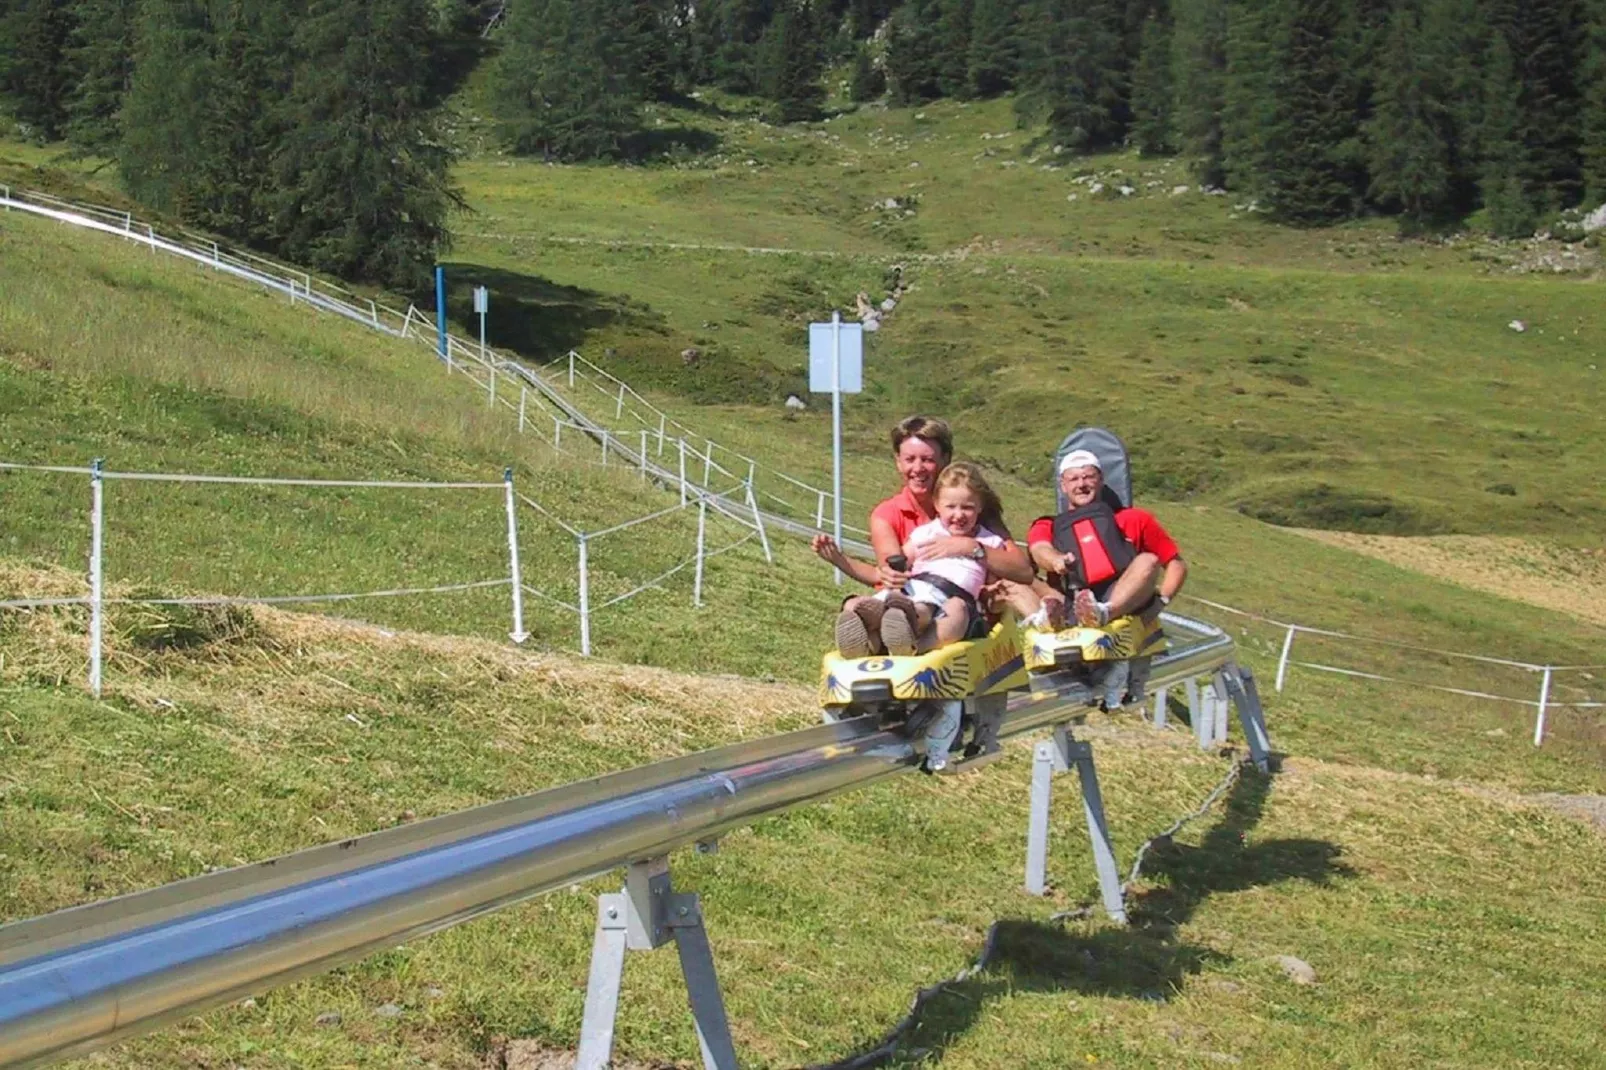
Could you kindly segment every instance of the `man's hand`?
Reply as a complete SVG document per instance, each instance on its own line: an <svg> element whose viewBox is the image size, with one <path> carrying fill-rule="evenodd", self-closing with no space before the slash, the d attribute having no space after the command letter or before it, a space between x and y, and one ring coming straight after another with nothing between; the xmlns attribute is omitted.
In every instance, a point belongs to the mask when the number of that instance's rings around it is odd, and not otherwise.
<svg viewBox="0 0 1606 1070"><path fill-rule="evenodd" d="M1030 545L1029 554L1034 563L1046 572L1064 575L1069 569L1073 560L1068 554L1063 553L1047 542L1041 542Z"/></svg>
<svg viewBox="0 0 1606 1070"><path fill-rule="evenodd" d="M913 554L909 555L915 563L946 558L953 558L974 556L975 550L980 544L976 539L966 536L949 535L939 537L916 548Z"/></svg>

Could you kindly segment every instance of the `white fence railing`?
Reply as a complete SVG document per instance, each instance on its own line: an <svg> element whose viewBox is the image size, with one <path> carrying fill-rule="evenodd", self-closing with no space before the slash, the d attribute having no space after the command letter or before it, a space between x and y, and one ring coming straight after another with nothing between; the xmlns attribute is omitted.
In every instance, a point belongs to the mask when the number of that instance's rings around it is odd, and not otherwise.
<svg viewBox="0 0 1606 1070"><path fill-rule="evenodd" d="M1606 671L1606 665L1541 664L1444 649L1292 623L1190 595L1190 600L1206 607L1280 630L1283 634L1278 651L1274 690L1282 693L1291 667L1340 676L1401 685L1465 697L1515 704L1535 709L1533 744L1540 747L1544 739L1549 711L1557 709L1593 710L1606 708L1606 702L1594 697L1599 685L1594 674ZM1293 657L1297 638L1301 634L1341 643L1391 649L1410 655L1507 669L1537 677L1535 697L1529 698L1388 675L1361 669L1300 660ZM1568 688L1580 697L1558 697L1557 690L1563 676L1581 682Z"/></svg>
<svg viewBox="0 0 1606 1070"><path fill-rule="evenodd" d="M756 514L732 542L709 546L709 506L729 510L734 495L752 496L746 483L716 494L692 487L682 502L590 532L561 518L554 509L516 490L511 469L498 482L442 482L247 476L106 470L98 460L88 466L40 465L0 461L0 471L86 478L90 488L88 590L84 596L56 597L9 591L0 596L0 610L23 611L69 606L88 607L88 686L97 697L101 694L105 651L104 614L107 605L268 605L311 604L454 593L500 587L509 590L510 638L517 644L528 639L523 596L530 595L577 616L579 653L592 654L592 625L596 614L651 590L661 590L669 579L691 568L693 606L703 606L706 562L764 536L762 521ZM194 596L163 598L124 598L106 596L105 571L106 483L118 481L173 484L213 484L318 489L365 489L403 492L496 491L506 520L507 575L431 586L291 594ZM672 567L593 606L590 549L600 539L618 536L691 509L697 510L696 534L692 554ZM574 540L576 551L576 601L572 603L524 579L521 563L518 510L522 504Z"/></svg>
<svg viewBox="0 0 1606 1070"><path fill-rule="evenodd" d="M709 492L714 475L746 479L752 506L793 534L807 534L823 526L829 493L722 446L667 416L625 383L576 354L570 354L571 381L582 366L591 380L608 380L603 392L615 401L615 419L632 418L629 428L613 428L591 416L541 373L490 348L446 332L444 353L440 347L441 332L433 318L413 305L401 311L307 272L188 231L177 237L161 233L129 212L0 185L0 208L19 211L116 236L286 295L293 304L330 312L357 324L430 346L449 374L461 372L486 391L488 404L512 413L519 433L532 433L563 453L562 432L565 426L601 445L599 464L628 459L661 484L678 484L683 501L691 481ZM812 516L806 502L801 505L755 483L763 473L815 500ZM675 451L688 459L672 470L662 463L671 426L677 430ZM864 550L867 531L846 527L848 545ZM729 456L736 468L728 468L715 457ZM658 454L649 460L649 440Z"/></svg>

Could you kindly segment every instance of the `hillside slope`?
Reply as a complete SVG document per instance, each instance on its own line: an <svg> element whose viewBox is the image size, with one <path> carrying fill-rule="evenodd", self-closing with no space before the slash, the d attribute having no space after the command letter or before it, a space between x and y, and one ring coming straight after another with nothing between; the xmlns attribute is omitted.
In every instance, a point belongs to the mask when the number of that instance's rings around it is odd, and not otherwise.
<svg viewBox="0 0 1606 1070"><path fill-rule="evenodd" d="M911 288L873 342L866 391L847 406L856 448L875 455L886 423L909 410L938 409L955 421L967 452L1034 482L1044 480L1053 446L1072 423L1093 418L1119 428L1134 448L1147 495L1234 505L1275 523L1378 532L1575 532L1606 519L1601 465L1589 443L1602 399L1598 254L1557 245L1398 240L1382 221L1309 231L1269 225L1234 197L1204 195L1179 163L1122 156L1076 158L1030 142L1003 101L903 109L866 108L823 123L782 128L700 112L663 111L662 120L703 129L722 140L717 155L648 168L566 167L485 155L458 168L474 211L458 220L452 264L465 313L470 282L487 282L503 302L492 338L542 356L579 344L627 378L689 401L732 404L710 432L753 450L774 434L806 435L815 476L828 458L828 420L782 421L781 396L803 387L803 324L852 307L860 290L879 302L899 278ZM693 368L679 358L688 344L703 354Z"/></svg>
<svg viewBox="0 0 1606 1070"><path fill-rule="evenodd" d="M1019 891L1030 764L1024 743L984 775L956 780L905 777L733 833L717 855L676 855L677 883L702 895L739 1050L748 1065L776 1068L832 1060L861 1049L903 1014L912 991L969 962L993 921L1003 922L992 967L932 1004L895 1065L1160 1067L1240 1061L1257 1066L1604 1065L1593 1034L1575 1025L1606 1014L1597 905L1606 891L1606 839L1517 792L1299 759L1274 781L1246 776L1219 809L1152 854L1135 892L1133 928L1048 919L1091 891L1091 867L1076 797L1062 788L1054 814L1051 898L1031 901ZM23 916L724 742L803 725L812 718L810 690L523 654L489 641L400 633L270 610L251 610L246 627L183 650L145 653L101 704L40 684L76 630L62 614L39 614L7 632L0 682L6 773L0 779L0 920ZM497 1067L505 1037L563 1049L577 1036L598 880L128 1043L83 1065L122 1067L229 1065ZM1092 729L1114 835L1126 865L1139 843L1197 804L1226 769L1222 760L1127 720ZM672 955L631 958L618 1033L623 1055L689 1066L697 1056ZM1319 983L1299 987L1278 970L1279 954L1310 962Z"/></svg>

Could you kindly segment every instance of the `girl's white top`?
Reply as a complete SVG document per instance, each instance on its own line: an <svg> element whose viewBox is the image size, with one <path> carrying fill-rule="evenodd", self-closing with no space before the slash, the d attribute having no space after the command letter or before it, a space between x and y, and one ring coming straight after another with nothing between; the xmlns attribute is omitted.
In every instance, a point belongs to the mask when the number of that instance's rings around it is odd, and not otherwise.
<svg viewBox="0 0 1606 1070"><path fill-rule="evenodd" d="M921 562L917 573L935 574L962 588L973 597L977 596L987 577L987 569L984 562L962 557L948 557ZM911 550L952 534L940 518L914 528L907 541L906 548ZM999 548L1005 545L1003 538L979 525L973 537L984 547Z"/></svg>

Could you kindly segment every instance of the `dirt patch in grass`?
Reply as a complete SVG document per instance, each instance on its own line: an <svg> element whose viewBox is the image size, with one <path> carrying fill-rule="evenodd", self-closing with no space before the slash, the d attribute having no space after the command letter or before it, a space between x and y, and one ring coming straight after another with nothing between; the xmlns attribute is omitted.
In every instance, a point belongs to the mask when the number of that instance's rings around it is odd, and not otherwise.
<svg viewBox="0 0 1606 1070"><path fill-rule="evenodd" d="M1576 548L1525 537L1456 535L1417 537L1376 535L1334 531L1301 530L1299 534L1456 584L1571 615L1606 627L1606 547Z"/></svg>

